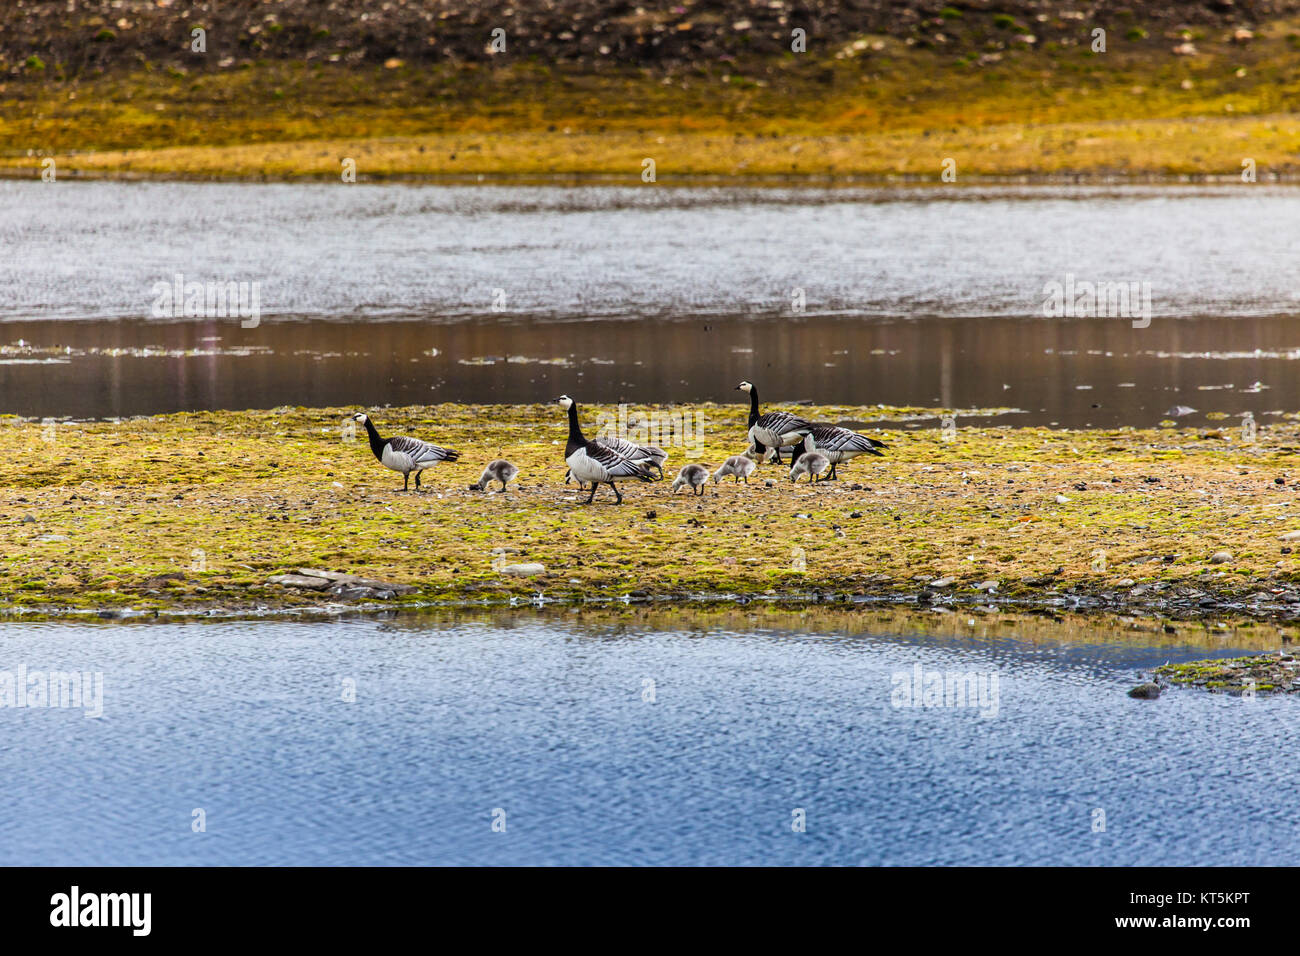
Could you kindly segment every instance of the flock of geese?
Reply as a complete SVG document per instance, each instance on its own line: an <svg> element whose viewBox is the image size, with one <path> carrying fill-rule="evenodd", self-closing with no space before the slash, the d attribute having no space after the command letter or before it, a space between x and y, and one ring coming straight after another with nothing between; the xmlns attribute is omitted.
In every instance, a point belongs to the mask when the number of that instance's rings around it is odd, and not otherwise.
<svg viewBox="0 0 1300 956"><path fill-rule="evenodd" d="M715 484L727 477L747 483L761 460L782 464L782 452L789 449L790 481L806 476L810 482L837 479L836 466L861 455L881 456L886 444L831 423L811 422L785 411L760 412L757 388L746 380L735 388L749 394L748 447L745 453L729 457L712 475L705 466L691 462L682 467L671 487L673 493L684 487L701 496L710 477ZM618 480L656 481L664 479L663 468L669 454L657 446L641 446L618 437L589 440L582 433L576 402L565 394L556 400L568 415L568 438L565 450L566 483L575 479L582 489L589 483L592 491L585 503L591 504L601 484L608 484L620 505L624 498L614 482ZM410 475L414 472L416 492L420 489L422 471L442 461L456 461L460 455L454 450L408 436L382 437L366 413L355 413L352 420L365 426L372 452L383 466L404 475L404 491L409 490ZM468 487L481 491L498 481L503 492L519 469L506 459L496 459L487 464L478 482Z"/></svg>

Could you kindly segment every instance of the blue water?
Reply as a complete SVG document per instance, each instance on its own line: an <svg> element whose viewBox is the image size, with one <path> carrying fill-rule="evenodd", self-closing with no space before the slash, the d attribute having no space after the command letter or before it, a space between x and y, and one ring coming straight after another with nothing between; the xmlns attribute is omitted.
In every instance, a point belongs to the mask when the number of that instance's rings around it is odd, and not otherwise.
<svg viewBox="0 0 1300 956"><path fill-rule="evenodd" d="M1248 864L1292 861L1300 844L1294 777L1300 699L1244 700L1182 690L1148 703L1126 697L1139 668L1209 655L1205 649L869 634L699 629L527 617L505 622L436 623L418 619L198 624L0 624L0 670L77 669L104 673L103 717L91 720L75 709L0 709L0 864ZM893 707L891 675L918 664L928 669L998 676L998 716L982 718L977 708ZM344 678L356 681L356 702L344 701ZM196 807L205 812L206 832L191 828ZM804 810L806 832L792 830L795 809ZM1097 809L1105 812L1105 832L1093 832ZM504 811L505 832L492 829L497 809Z"/></svg>

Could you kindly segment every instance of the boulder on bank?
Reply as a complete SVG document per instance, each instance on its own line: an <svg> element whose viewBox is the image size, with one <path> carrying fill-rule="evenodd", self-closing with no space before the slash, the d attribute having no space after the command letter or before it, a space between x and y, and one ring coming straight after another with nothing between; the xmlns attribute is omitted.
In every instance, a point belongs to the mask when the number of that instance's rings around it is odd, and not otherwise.
<svg viewBox="0 0 1300 956"><path fill-rule="evenodd" d="M295 572L276 575L268 578L268 583L300 589L322 591L347 600L360 600L369 599L390 600L398 595L414 592L414 587L360 576L348 573L304 568L297 568Z"/></svg>

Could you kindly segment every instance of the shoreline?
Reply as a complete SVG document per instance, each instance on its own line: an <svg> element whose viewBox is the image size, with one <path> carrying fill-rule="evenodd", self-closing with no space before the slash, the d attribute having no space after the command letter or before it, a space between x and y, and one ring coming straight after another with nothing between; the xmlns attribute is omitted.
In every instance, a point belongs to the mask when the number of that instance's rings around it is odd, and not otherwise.
<svg viewBox="0 0 1300 956"><path fill-rule="evenodd" d="M573 173L432 173L358 174L355 185L399 185L453 187L492 186L568 188L607 187L685 189L733 188L738 189L870 189L903 188L960 190L996 187L1186 187L1241 185L1239 174L1098 171L1083 169L1036 174L969 174L956 183L943 182L936 174L837 174L831 173L731 175L723 174L688 174L646 184L633 175L599 172ZM91 182L240 184L250 185L335 184L339 178L331 174L269 175L210 174L76 168L58 171L58 181ZM1300 168L1259 174L1258 186L1292 186L1300 184ZM41 180L41 167L0 166L0 180Z"/></svg>
<svg viewBox="0 0 1300 956"><path fill-rule="evenodd" d="M707 610L737 610L759 608L795 613L816 610L842 614L888 610L918 615L965 613L996 614L1036 617L1069 614L1100 620L1112 617L1163 625L1190 624L1229 628L1242 624L1272 626L1289 635L1289 627L1300 624L1300 604L1253 602L1228 597L1205 607L1198 601L1137 601L1102 592L1075 593L1065 597L1042 595L991 599L974 592L928 597L922 592L902 593L792 592L752 595L694 592L553 597L512 595L493 598L356 602L338 601L235 604L215 607L203 603L154 606L109 605L85 607L70 605L0 605L0 622L89 620L144 621L259 620L289 617L331 619L352 615L367 617L379 615L515 610L578 612L627 608L666 613Z"/></svg>

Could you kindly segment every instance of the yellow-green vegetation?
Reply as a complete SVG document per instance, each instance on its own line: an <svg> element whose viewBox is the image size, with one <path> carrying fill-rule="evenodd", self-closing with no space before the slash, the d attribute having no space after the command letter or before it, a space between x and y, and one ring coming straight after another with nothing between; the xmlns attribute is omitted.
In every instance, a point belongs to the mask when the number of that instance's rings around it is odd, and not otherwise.
<svg viewBox="0 0 1300 956"><path fill-rule="evenodd" d="M1279 692L1283 693L1300 691L1300 664L1292 654L1283 649L1280 653L1239 658L1203 660L1176 664L1167 664L1155 669L1155 674L1158 679L1180 686L1201 687L1210 691L1237 694L1257 692Z"/></svg>
<svg viewBox="0 0 1300 956"><path fill-rule="evenodd" d="M640 183L644 158L655 159L657 182L687 181L692 177L908 177L937 180L944 160L954 159L959 181L978 176L1118 175L1123 176L1240 175L1243 159L1254 159L1261 175L1293 173L1300 165L1300 121L1289 113L1300 87L1300 24L1277 22L1261 26L1249 42L1232 42L1229 32L1197 36L1192 55L1174 56L1171 46L1112 29L1106 53L1093 53L1087 44L1039 49L1011 47L984 58L907 44L895 37L861 37L832 51L667 73L624 67L579 71L526 60L419 67L259 61L240 68L194 73L174 68L61 79L33 69L0 85L0 166L33 173L44 156L54 156L65 173L289 178L339 176L342 158L355 158L360 178L491 176L538 177L605 176Z"/></svg>
<svg viewBox="0 0 1300 956"><path fill-rule="evenodd" d="M6 608L253 608L321 605L334 597L266 583L269 576L302 567L353 573L414 587L394 604L552 599L737 596L757 598L953 597L960 601L1083 599L1168 613L1209 614L1212 600L1247 598L1256 613L1281 615L1300 586L1300 558L1283 535L1300 528L1294 467L1300 446L1300 424L1292 417L1269 418L1251 444L1235 432L1182 429L1065 431L1037 428L963 426L946 442L938 431L884 427L872 433L890 444L887 458L858 459L842 467L840 482L791 485L784 467L764 465L749 484L708 485L705 497L669 493L668 483L625 483L623 507L603 487L592 506L564 477L565 416L557 406L438 406L376 411L383 434L413 434L460 450L461 460L428 470L423 494L401 492L401 477L377 464L362 436L344 441L344 409L202 412L108 422L43 423L0 418L0 600ZM695 405L705 418L699 461L712 466L744 448L746 407ZM470 491L485 462L505 455L520 467L519 485L504 494ZM822 407L804 410L816 419L891 422L895 409ZM543 574L515 577L502 569L514 563L541 563ZM672 447L667 474L687 462L686 449ZM582 408L589 435L601 410Z"/></svg>

